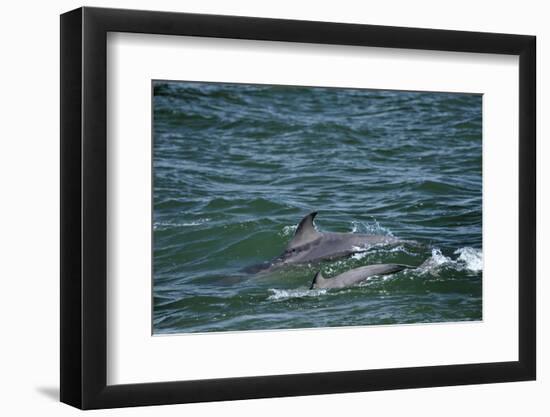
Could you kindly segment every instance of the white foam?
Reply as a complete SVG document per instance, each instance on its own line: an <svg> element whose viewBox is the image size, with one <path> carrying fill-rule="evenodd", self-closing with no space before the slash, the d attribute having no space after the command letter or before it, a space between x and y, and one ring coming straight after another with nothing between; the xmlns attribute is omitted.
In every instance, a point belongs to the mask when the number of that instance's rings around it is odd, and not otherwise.
<svg viewBox="0 0 550 417"><path fill-rule="evenodd" d="M453 254L460 255L455 259L443 255L439 248L433 248L431 257L426 260L418 269L424 273L428 272L435 273L443 267L449 267L460 271L463 270L468 270L474 272L482 271L483 267L483 257L482 250L469 247L456 249Z"/></svg>
<svg viewBox="0 0 550 417"><path fill-rule="evenodd" d="M272 294L268 298L268 300L275 301L280 301L294 298L315 297L326 294L327 289L311 289L313 290L305 289L293 289L289 290L281 289L268 289Z"/></svg>
<svg viewBox="0 0 550 417"><path fill-rule="evenodd" d="M299 225L292 225L288 226L284 226L281 232L279 233L283 236L286 236L293 235L296 230L298 226Z"/></svg>
<svg viewBox="0 0 550 417"><path fill-rule="evenodd" d="M202 218L196 221L176 223L170 222L155 222L153 225L153 229L156 230L165 230L170 228L179 227L189 227L202 225L210 220L209 218Z"/></svg>
<svg viewBox="0 0 550 417"><path fill-rule="evenodd" d="M458 261L462 261L466 266L466 268L470 270L475 272L482 271L483 267L483 254L481 250L469 247L466 247L455 250L454 254L459 254Z"/></svg>
<svg viewBox="0 0 550 417"><path fill-rule="evenodd" d="M433 249L432 250L432 256L431 258L435 266L436 265L443 265L448 264L453 262L452 259L443 255L440 249L436 248L435 248Z"/></svg>
<svg viewBox="0 0 550 417"><path fill-rule="evenodd" d="M351 257L351 258L356 260L360 260L367 256L369 254L365 251L361 252L354 253ZM357 250L364 250L360 248L358 248L356 249L355 247L352 249Z"/></svg>

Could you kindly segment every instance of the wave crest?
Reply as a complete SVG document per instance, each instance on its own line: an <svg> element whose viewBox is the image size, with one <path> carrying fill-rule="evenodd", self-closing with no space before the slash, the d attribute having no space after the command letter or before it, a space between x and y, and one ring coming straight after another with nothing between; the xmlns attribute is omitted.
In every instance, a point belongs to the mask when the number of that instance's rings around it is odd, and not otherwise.
<svg viewBox="0 0 550 417"><path fill-rule="evenodd" d="M185 222L170 222L162 221L153 223L153 230L160 230L158 231L166 230L174 228L188 227L197 226L201 225L210 221L210 218L202 218L195 221Z"/></svg>
<svg viewBox="0 0 550 417"><path fill-rule="evenodd" d="M326 294L327 289L292 289L288 290L282 289L274 289L270 288L269 290L270 294L267 299L271 301L282 301L296 298L315 297Z"/></svg>
<svg viewBox="0 0 550 417"><path fill-rule="evenodd" d="M453 254L459 254L458 260L464 263L469 270L476 272L482 271L483 267L483 261L482 250L476 249L470 247L461 248L456 250Z"/></svg>
<svg viewBox="0 0 550 417"><path fill-rule="evenodd" d="M380 225L380 224L374 217L372 222L367 222L351 221L351 233L360 233L376 235L381 235L394 236L390 229Z"/></svg>
<svg viewBox="0 0 550 417"><path fill-rule="evenodd" d="M483 257L482 250L469 247L465 247L454 250L453 254L460 255L455 259L450 258L452 257L445 256L439 248L432 249L432 254L418 269L423 273L437 273L441 268L448 267L461 271L465 270L473 272L480 272L483 268Z"/></svg>

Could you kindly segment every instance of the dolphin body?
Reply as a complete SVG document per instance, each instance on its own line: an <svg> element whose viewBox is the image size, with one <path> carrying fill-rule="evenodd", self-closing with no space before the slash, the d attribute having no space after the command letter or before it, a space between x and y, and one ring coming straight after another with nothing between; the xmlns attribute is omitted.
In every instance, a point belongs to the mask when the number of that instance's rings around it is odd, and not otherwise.
<svg viewBox="0 0 550 417"><path fill-rule="evenodd" d="M367 279L372 276L379 275L386 275L395 273L407 268L414 268L411 266L396 264L376 264L361 267L349 270L341 274L329 279L323 278L321 271L317 272L313 279L310 289L335 288L343 288L355 285Z"/></svg>
<svg viewBox="0 0 550 417"><path fill-rule="evenodd" d="M247 268L247 272L257 272L271 270L281 266L314 263L324 260L330 260L345 257L357 253L363 252L374 246L383 245L390 245L406 242L392 236L382 235L372 235L349 233L320 232L316 230L313 221L318 212L312 212L303 218L300 222L294 236L287 246L285 250L281 255L266 263Z"/></svg>

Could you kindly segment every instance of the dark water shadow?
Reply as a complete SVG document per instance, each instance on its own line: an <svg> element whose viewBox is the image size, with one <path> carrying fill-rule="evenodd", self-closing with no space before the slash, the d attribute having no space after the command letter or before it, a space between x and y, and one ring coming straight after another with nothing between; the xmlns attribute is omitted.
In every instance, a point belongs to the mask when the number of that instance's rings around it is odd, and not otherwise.
<svg viewBox="0 0 550 417"><path fill-rule="evenodd" d="M36 391L49 399L57 402L59 401L60 393L59 387L53 386L49 386L47 387L36 387Z"/></svg>

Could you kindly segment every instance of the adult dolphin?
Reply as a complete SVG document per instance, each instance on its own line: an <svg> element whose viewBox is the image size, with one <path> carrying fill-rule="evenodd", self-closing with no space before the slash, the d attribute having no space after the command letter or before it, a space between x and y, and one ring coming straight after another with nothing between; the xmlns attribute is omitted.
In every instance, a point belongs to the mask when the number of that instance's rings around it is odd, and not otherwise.
<svg viewBox="0 0 550 417"><path fill-rule="evenodd" d="M349 270L341 274L329 279L323 277L321 271L317 272L313 279L310 289L337 288L343 288L352 286L364 281L370 277L378 275L386 275L395 273L403 270L407 268L415 268L411 266L398 264L375 264L361 267Z"/></svg>
<svg viewBox="0 0 550 417"><path fill-rule="evenodd" d="M300 222L294 236L287 246L284 252L270 262L247 268L246 271L251 272L257 272L274 269L280 266L313 263L323 260L330 260L345 257L357 253L363 252L374 246L393 245L407 242L391 236L385 235L372 235L349 233L320 232L316 230L313 222L317 212L312 212L303 218Z"/></svg>

